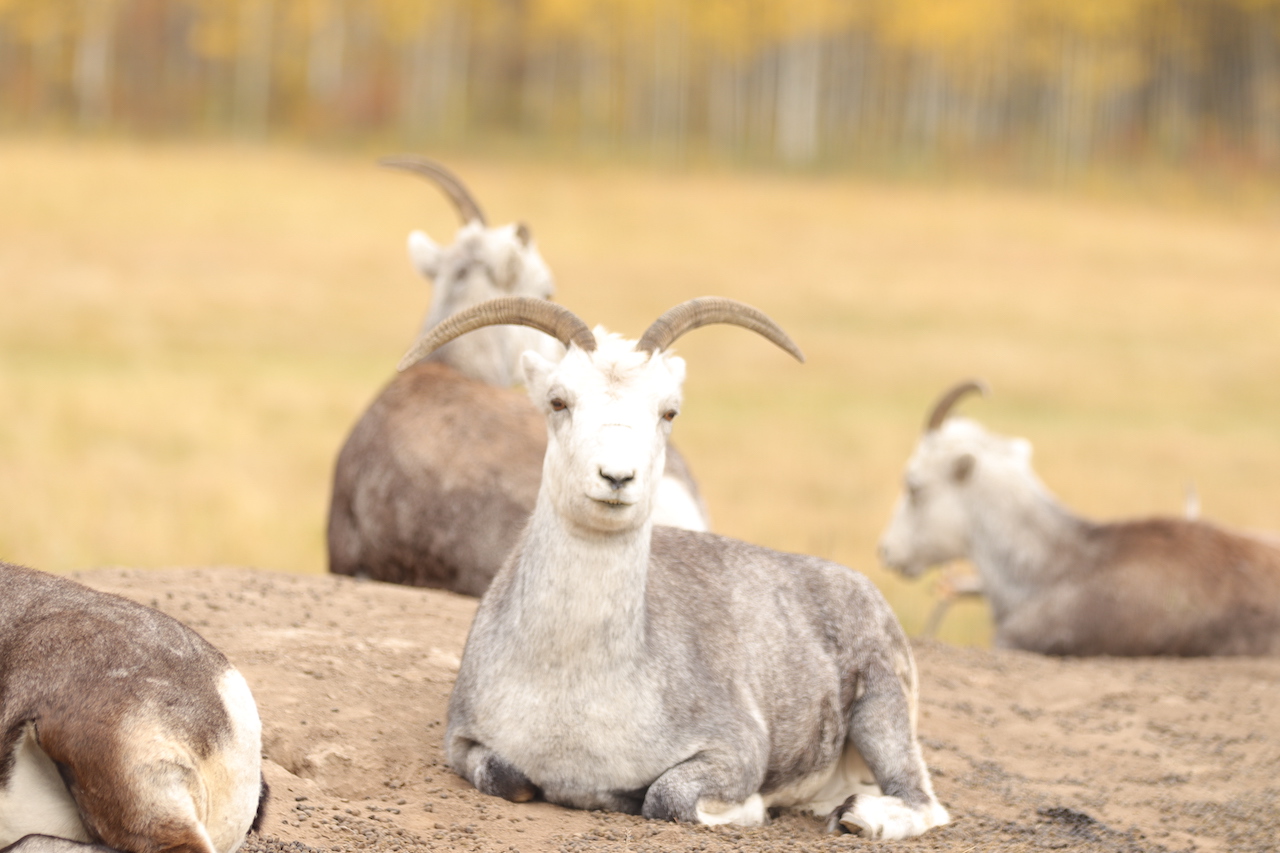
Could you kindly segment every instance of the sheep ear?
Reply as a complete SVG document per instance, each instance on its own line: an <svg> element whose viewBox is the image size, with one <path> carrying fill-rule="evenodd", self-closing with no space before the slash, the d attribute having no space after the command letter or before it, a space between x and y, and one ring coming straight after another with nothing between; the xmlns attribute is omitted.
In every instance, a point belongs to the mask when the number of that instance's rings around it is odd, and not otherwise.
<svg viewBox="0 0 1280 853"><path fill-rule="evenodd" d="M443 253L442 248L422 231L415 230L408 235L408 251L411 262L419 273L433 280L438 274Z"/></svg>
<svg viewBox="0 0 1280 853"><path fill-rule="evenodd" d="M514 293L520 279L521 256L520 252L515 246L508 244L503 246L504 257L499 264L495 264L495 271L501 279L495 283L507 293Z"/></svg>
<svg viewBox="0 0 1280 853"><path fill-rule="evenodd" d="M524 384L531 394L537 394L538 390L546 386L549 375L555 367L554 363L535 351L529 350L522 353L520 362L524 378Z"/></svg>
<svg viewBox="0 0 1280 853"><path fill-rule="evenodd" d="M957 458L953 463L952 470L952 479L958 483L965 483L970 477L976 464L976 460L972 453L965 453Z"/></svg>
<svg viewBox="0 0 1280 853"><path fill-rule="evenodd" d="M686 363L683 358L676 356L664 356L666 364L673 377L678 384L683 384L686 376Z"/></svg>

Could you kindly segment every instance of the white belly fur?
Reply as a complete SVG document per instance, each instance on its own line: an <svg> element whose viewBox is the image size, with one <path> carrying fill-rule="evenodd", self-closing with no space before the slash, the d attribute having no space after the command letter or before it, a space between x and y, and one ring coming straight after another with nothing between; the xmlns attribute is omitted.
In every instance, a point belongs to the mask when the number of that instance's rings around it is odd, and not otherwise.
<svg viewBox="0 0 1280 853"><path fill-rule="evenodd" d="M28 725L16 746L15 762L6 787L0 791L0 847L6 846L29 834L42 834L79 841L90 841L89 837L79 817L77 808L52 761L36 743L32 727Z"/></svg>
<svg viewBox="0 0 1280 853"><path fill-rule="evenodd" d="M880 795L881 791L871 771L858 751L847 742L842 756L836 764L824 770L770 793L766 799L767 806L788 806L805 809L823 818L853 794L866 795Z"/></svg>

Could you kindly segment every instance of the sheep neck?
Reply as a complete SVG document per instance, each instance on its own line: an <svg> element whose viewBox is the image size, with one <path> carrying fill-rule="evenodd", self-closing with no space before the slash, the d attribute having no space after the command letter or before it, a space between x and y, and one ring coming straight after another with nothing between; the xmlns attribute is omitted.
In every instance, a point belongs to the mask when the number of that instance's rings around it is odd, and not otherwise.
<svg viewBox="0 0 1280 853"><path fill-rule="evenodd" d="M497 387L511 387L517 383L514 366L519 351L503 329L481 329L445 344L432 353L428 358L445 364L468 378Z"/></svg>
<svg viewBox="0 0 1280 853"><path fill-rule="evenodd" d="M984 591L994 611L997 622L1039 590L1061 578L1073 555L1080 550L1082 530L1088 523L1073 514L1056 499L1031 472L1012 477L980 478L972 485L976 499L970 505L970 555L983 581Z"/></svg>
<svg viewBox="0 0 1280 853"><path fill-rule="evenodd" d="M518 620L524 648L539 660L612 667L641 660L645 642L645 604L652 529L651 519L634 529L607 533L586 528L564 519L541 496L535 507L518 560Z"/></svg>

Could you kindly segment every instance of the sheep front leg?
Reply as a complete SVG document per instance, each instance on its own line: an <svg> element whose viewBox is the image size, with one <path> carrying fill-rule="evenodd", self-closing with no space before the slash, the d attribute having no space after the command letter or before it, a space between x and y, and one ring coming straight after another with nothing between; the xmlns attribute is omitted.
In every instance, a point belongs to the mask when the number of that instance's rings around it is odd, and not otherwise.
<svg viewBox="0 0 1280 853"><path fill-rule="evenodd" d="M722 752L701 752L666 771L648 788L641 811L645 818L714 825L730 823L745 826L760 826L768 823L767 812L762 798L758 792L763 779L763 771L750 769L741 760Z"/></svg>
<svg viewBox="0 0 1280 853"><path fill-rule="evenodd" d="M883 795L857 794L849 797L832 815L832 823L877 840L894 840L918 836L929 828L950 822L947 812L936 800L911 722L910 707L903 684L890 667L875 667L865 672L866 692L855 704L851 716L847 748L856 749L874 776Z"/></svg>

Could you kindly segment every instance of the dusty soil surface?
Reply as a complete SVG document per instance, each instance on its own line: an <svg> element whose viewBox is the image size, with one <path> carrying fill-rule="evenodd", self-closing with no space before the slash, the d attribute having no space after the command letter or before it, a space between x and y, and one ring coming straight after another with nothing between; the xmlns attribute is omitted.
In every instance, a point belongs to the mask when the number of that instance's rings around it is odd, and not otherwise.
<svg viewBox="0 0 1280 853"><path fill-rule="evenodd" d="M877 844L852 835L828 836L812 816L783 812L764 829L708 828L650 822L629 816L567 810L544 803L514 804L481 795L445 767L441 747L446 704L475 602L452 594L320 576L301 576L222 568L161 571L101 570L77 576L88 584L158 607L194 627L238 664L255 692L264 720L266 771L273 795L262 836L249 838L246 853L465 850L481 853L555 851L838 851L887 847L928 851L1272 851L1280 847L1280 659L1058 659L924 643L915 647L922 681L920 734L939 795L954 822L909 842Z"/></svg>

